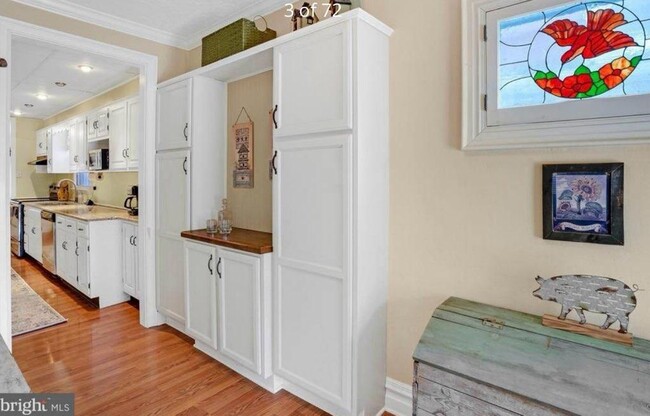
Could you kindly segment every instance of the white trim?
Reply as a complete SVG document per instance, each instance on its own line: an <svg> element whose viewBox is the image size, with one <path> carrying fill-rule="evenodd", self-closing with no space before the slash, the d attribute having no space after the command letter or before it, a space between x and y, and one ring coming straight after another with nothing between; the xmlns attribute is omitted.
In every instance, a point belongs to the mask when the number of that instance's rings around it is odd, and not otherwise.
<svg viewBox="0 0 650 416"><path fill-rule="evenodd" d="M410 416L414 413L412 408L413 400L412 386L387 377L386 382L386 391L385 406L383 410L379 415L380 415L385 411L397 416Z"/></svg>
<svg viewBox="0 0 650 416"><path fill-rule="evenodd" d="M128 63L140 69L140 80L139 97L143 106L143 121L138 145L140 150L139 165L139 182L144 191L141 195L142 214L138 227L142 242L138 256L143 259L139 264L139 270L143 285L140 313L140 323L147 328L164 322L163 317L157 313L155 299L155 186L155 134L158 57L77 36L45 28L0 16L0 55L6 58L11 66L11 36L19 36L51 43L66 47L80 50ZM0 333L10 346L11 341L10 290L9 219L5 214L0 221ZM5 95L0 101L0 126L0 140L4 140L8 133L10 90L10 70L0 70L0 96ZM0 172L0 206L8 206L7 189L7 167ZM0 165L8 166L6 146L0 146Z"/></svg>
<svg viewBox="0 0 650 416"><path fill-rule="evenodd" d="M244 9L222 18L215 16L215 22L208 27L199 30L191 35L187 36L159 29L95 10L89 7L79 5L66 0L13 0L13 1L63 16L127 34L159 43L187 50L193 49L201 45L202 38L209 34L241 17L252 18L257 15L265 15L278 10L289 1L286 0L261 0Z"/></svg>
<svg viewBox="0 0 650 416"><path fill-rule="evenodd" d="M463 24L462 37L463 65L462 114L462 150L483 150L527 148L608 145L637 144L650 143L650 115L630 116L536 123L528 123L493 126L488 126L487 113L483 107L483 97L487 92L487 44L483 40L482 30L487 21L487 13L520 3L525 0L462 0L462 20ZM556 0L538 0L542 6Z"/></svg>

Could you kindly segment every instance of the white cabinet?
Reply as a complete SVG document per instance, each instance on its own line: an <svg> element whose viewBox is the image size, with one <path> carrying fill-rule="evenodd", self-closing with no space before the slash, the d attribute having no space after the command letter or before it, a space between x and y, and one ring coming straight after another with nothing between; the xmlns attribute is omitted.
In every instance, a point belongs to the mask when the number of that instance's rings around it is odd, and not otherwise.
<svg viewBox="0 0 650 416"><path fill-rule="evenodd" d="M109 140L110 158L110 170L138 170L138 138L140 134L140 107L138 98L134 98L111 106L110 111L110 136Z"/></svg>
<svg viewBox="0 0 650 416"><path fill-rule="evenodd" d="M110 122L109 155L109 170L125 170L128 165L126 152L127 150L127 134L128 130L127 125L128 118L126 101L115 104L110 107Z"/></svg>
<svg viewBox="0 0 650 416"><path fill-rule="evenodd" d="M56 245L57 275L81 293L91 299L98 299L100 308L111 306L129 299L128 295L123 291L122 272L122 246L121 221L93 221L89 222L76 220L59 214L56 218Z"/></svg>
<svg viewBox="0 0 650 416"><path fill-rule="evenodd" d="M351 22L345 22L335 26L324 29L274 48L274 94L276 109L274 116L277 123L275 137L337 130L350 129L352 125L352 63Z"/></svg>
<svg viewBox="0 0 650 416"><path fill-rule="evenodd" d="M87 115L87 137L88 141L103 140L109 136L110 127L109 123L110 117L110 112L109 108L101 108Z"/></svg>
<svg viewBox="0 0 650 416"><path fill-rule="evenodd" d="M30 207L25 207L24 227L25 225L24 233L28 239L28 243L25 248L27 254L40 263L42 263L42 240L41 217L41 211L38 209Z"/></svg>
<svg viewBox="0 0 650 416"><path fill-rule="evenodd" d="M47 146L48 156L48 173L68 173L70 170L70 146L69 129L67 125L58 125L51 128L49 131Z"/></svg>
<svg viewBox="0 0 650 416"><path fill-rule="evenodd" d="M156 174L157 184L157 260L157 298L158 310L162 313L181 323L185 322L184 287L183 277L184 275L183 262L178 260L178 254L183 252L183 243L180 235L182 231L190 229L190 180L189 171L191 162L189 149L174 152L157 154L157 170Z"/></svg>
<svg viewBox="0 0 650 416"><path fill-rule="evenodd" d="M272 375L271 264L271 254L258 255L197 242L185 239L186 324L185 333L197 341L196 347L263 385L270 386L268 378Z"/></svg>
<svg viewBox="0 0 650 416"><path fill-rule="evenodd" d="M86 133L86 123L85 118L81 117L69 121L69 153L70 159L69 172L82 172L88 170L88 157Z"/></svg>
<svg viewBox="0 0 650 416"><path fill-rule="evenodd" d="M130 170L137 170L139 166L138 145L138 140L141 135L141 106L138 98L133 98L127 101L127 136L125 154L127 157L127 168Z"/></svg>
<svg viewBox="0 0 650 416"><path fill-rule="evenodd" d="M275 47L274 75L277 129L274 134L275 166L277 173L273 180L274 296L274 372L287 382L286 389L335 415L378 414L384 406L386 374L386 326L388 238L387 234L388 214L388 37L391 31L362 11L354 11L338 23Z"/></svg>
<svg viewBox="0 0 650 416"><path fill-rule="evenodd" d="M219 248L217 264L215 271L218 277L218 329L219 351L226 356L257 374L262 374L263 333L262 328L262 276L260 256L249 255L230 250Z"/></svg>
<svg viewBox="0 0 650 416"><path fill-rule="evenodd" d="M140 286L138 268L138 229L137 224L128 222L122 222L122 272L124 292L137 299L140 297Z"/></svg>
<svg viewBox="0 0 650 416"><path fill-rule="evenodd" d="M41 129L36 132L36 155L37 157L42 156L47 156L47 129Z"/></svg>
<svg viewBox="0 0 650 416"><path fill-rule="evenodd" d="M217 254L216 247L200 244L185 242L185 253L186 327L186 334L212 348L217 348L217 297L216 280Z"/></svg>
<svg viewBox="0 0 650 416"><path fill-rule="evenodd" d="M158 93L158 122L156 177L157 213L156 232L157 296L158 311L170 319L175 326L181 329L185 327L185 304L184 261L178 261L178 253L183 253L183 244L180 233L187 230L202 228L225 196L226 172L226 87L224 83L201 77L195 77L160 89Z"/></svg>
<svg viewBox="0 0 650 416"><path fill-rule="evenodd" d="M156 147L157 151L176 149L191 147L191 121L190 119L192 107L192 79L188 79L165 87L158 90L157 107L158 112L157 117L158 123Z"/></svg>

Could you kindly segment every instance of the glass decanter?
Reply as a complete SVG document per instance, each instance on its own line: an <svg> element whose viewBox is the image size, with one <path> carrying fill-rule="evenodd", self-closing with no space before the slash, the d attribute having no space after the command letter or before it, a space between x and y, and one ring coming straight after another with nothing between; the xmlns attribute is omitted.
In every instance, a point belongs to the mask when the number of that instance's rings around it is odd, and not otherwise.
<svg viewBox="0 0 650 416"><path fill-rule="evenodd" d="M218 225L219 233L223 235L229 235L232 231L232 214L228 207L228 203L227 199L222 199L222 208L218 214Z"/></svg>

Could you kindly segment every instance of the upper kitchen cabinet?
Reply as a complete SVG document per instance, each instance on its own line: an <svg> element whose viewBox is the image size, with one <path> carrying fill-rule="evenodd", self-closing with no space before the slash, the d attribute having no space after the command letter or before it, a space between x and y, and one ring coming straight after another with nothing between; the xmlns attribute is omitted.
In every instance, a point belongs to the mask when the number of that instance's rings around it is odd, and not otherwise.
<svg viewBox="0 0 650 416"><path fill-rule="evenodd" d="M138 97L127 100L127 130L125 154L127 159L127 168L131 170L137 170L139 162L138 155L138 138L141 134L141 105Z"/></svg>
<svg viewBox="0 0 650 416"><path fill-rule="evenodd" d="M157 107L158 115L157 117L158 123L156 147L158 151L187 148L191 146L191 132L192 96L193 79L188 79L165 87L158 89Z"/></svg>
<svg viewBox="0 0 650 416"><path fill-rule="evenodd" d="M88 141L102 140L108 137L110 130L110 108L102 108L91 113L87 116L88 126L87 137Z"/></svg>
<svg viewBox="0 0 650 416"><path fill-rule="evenodd" d="M352 87L351 22L348 21L316 32L274 48L274 92L275 106L273 115L276 126L275 137L351 129L351 111L352 100L351 91Z"/></svg>
<svg viewBox="0 0 650 416"><path fill-rule="evenodd" d="M69 126L62 124L52 127L49 135L47 144L48 158L48 173L69 173L70 169L70 135Z"/></svg>
<svg viewBox="0 0 650 416"><path fill-rule="evenodd" d="M128 163L128 159L126 155L128 136L127 138L128 130L127 123L128 119L127 108L127 102L123 101L110 106L110 118L111 122L110 127L109 150L109 170L126 170Z"/></svg>
<svg viewBox="0 0 650 416"><path fill-rule="evenodd" d="M88 156L86 134L86 121L84 117L79 117L69 121L69 146L70 168L70 172L82 172L88 170Z"/></svg>
<svg viewBox="0 0 650 416"><path fill-rule="evenodd" d="M43 156L47 156L47 141L48 129L41 129L36 132L36 156L39 157Z"/></svg>

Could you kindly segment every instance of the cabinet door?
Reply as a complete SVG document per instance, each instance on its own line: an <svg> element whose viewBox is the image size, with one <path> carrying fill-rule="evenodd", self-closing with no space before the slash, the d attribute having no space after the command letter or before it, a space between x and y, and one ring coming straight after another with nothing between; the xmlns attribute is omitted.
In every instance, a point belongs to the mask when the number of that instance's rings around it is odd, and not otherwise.
<svg viewBox="0 0 650 416"><path fill-rule="evenodd" d="M216 319L216 248L207 245L184 242L185 252L186 316L186 331L189 336L208 345L213 348L217 347L216 340L217 336Z"/></svg>
<svg viewBox="0 0 650 416"><path fill-rule="evenodd" d="M352 106L351 89L352 82L351 49L351 27L349 23L344 23L283 44L274 49L274 97L277 108L275 119L278 125L275 135L282 136L350 129L352 120L351 111Z"/></svg>
<svg viewBox="0 0 650 416"><path fill-rule="evenodd" d="M36 156L46 156L47 154L47 131L45 130L39 130L36 134Z"/></svg>
<svg viewBox="0 0 650 416"><path fill-rule="evenodd" d="M30 243L32 239L32 221L29 215L27 215L27 211L25 209L24 214L24 230L23 234L24 244L24 250L29 256L33 257Z"/></svg>
<svg viewBox="0 0 650 416"><path fill-rule="evenodd" d="M110 132L112 121L111 119L112 115L110 109L106 108L98 111L97 115L97 119L96 127L97 125L96 137L97 139L101 138L108 137Z"/></svg>
<svg viewBox="0 0 650 416"><path fill-rule="evenodd" d="M261 324L261 280L260 259L257 257L219 248L216 272L219 278L218 302L219 312L219 351L256 373L261 374L262 329Z"/></svg>
<svg viewBox="0 0 650 416"><path fill-rule="evenodd" d="M51 130L50 137L48 140L48 173L70 173L70 140L68 127L58 126Z"/></svg>
<svg viewBox="0 0 650 416"><path fill-rule="evenodd" d="M64 222L62 216L57 216L56 219L55 237L56 257L56 263L57 275L63 278L66 273L66 268L67 266L65 252L63 245L66 239L66 230Z"/></svg>
<svg viewBox="0 0 650 416"><path fill-rule="evenodd" d="M157 247L158 311L182 323L185 319L185 306L184 261L179 261L178 255L183 252L183 241L180 236L181 232L190 229L190 154L189 150L157 154L156 174L157 216L156 226L157 232Z"/></svg>
<svg viewBox="0 0 650 416"><path fill-rule="evenodd" d="M86 120L86 126L87 124L86 131L86 136L88 141L91 141L96 139L97 135L97 115L96 113L92 113L87 115Z"/></svg>
<svg viewBox="0 0 650 416"><path fill-rule="evenodd" d="M110 127L109 150L109 162L111 170L125 170L127 167L127 158L126 154L127 148L127 106L125 101L110 108Z"/></svg>
<svg viewBox="0 0 650 416"><path fill-rule="evenodd" d="M70 172L84 171L87 170L87 143L85 131L85 121L82 119L75 119L70 123L69 132L70 160Z"/></svg>
<svg viewBox="0 0 650 416"><path fill-rule="evenodd" d="M24 234L29 234L29 249L28 254L34 259L40 263L42 263L42 240L41 225L40 210L29 208L25 211L26 226Z"/></svg>
<svg viewBox="0 0 650 416"><path fill-rule="evenodd" d="M126 152L128 168L130 170L137 170L139 161L138 156L138 139L141 133L140 131L141 121L140 119L141 115L139 99L135 98L127 102L128 111L127 134L127 139Z"/></svg>
<svg viewBox="0 0 650 416"><path fill-rule="evenodd" d="M124 292L134 297L137 297L136 292L136 284L134 270L135 272L135 228L132 224L122 223L122 273L123 278Z"/></svg>
<svg viewBox="0 0 650 416"><path fill-rule="evenodd" d="M89 238L78 235L75 250L77 273L76 272L77 287L80 291L90 297L91 297L90 284L90 275Z"/></svg>
<svg viewBox="0 0 650 416"><path fill-rule="evenodd" d="M158 90L157 107L158 110L157 119L158 126L157 131L157 150L168 150L186 148L191 146L191 110L192 80L188 79L165 87Z"/></svg>
<svg viewBox="0 0 650 416"><path fill-rule="evenodd" d="M351 366L350 328L351 316L349 296L349 246L351 238L349 219L351 208L350 196L351 190L351 135L337 135L318 139L276 140L276 163L278 174L273 180L274 218L274 294L275 362L277 374L323 398L347 408L350 404Z"/></svg>

